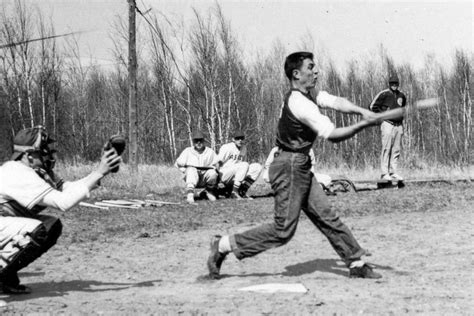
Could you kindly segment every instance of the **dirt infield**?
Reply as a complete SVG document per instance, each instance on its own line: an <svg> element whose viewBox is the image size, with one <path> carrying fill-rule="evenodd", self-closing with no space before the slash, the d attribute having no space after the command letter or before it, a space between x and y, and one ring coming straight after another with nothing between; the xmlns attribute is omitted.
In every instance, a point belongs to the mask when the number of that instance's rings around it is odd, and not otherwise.
<svg viewBox="0 0 474 316"><path fill-rule="evenodd" d="M433 315L469 315L474 313L473 296L473 248L472 236L474 191L471 184L412 186L401 190L382 190L371 192L339 194L331 199L363 247L371 250L372 256L366 258L384 277L379 280L349 279L345 268L325 239L303 214L295 238L285 246L239 262L232 255L223 264L221 280L212 281L205 279L209 237L213 234L237 232L271 219L273 199L263 198L247 201L220 200L213 204L201 200L198 206L174 206L143 210L123 210L103 211L80 208L62 216L65 227L62 239L53 249L20 273L21 281L33 288L33 294L13 297L1 296L6 305L0 308L0 314L69 314L98 315L134 314L175 315L227 314L240 315L291 315L295 314L342 315L353 314L376 315L422 314ZM301 283L309 290L306 294L290 293L265 294L237 291L243 287L266 283Z"/></svg>

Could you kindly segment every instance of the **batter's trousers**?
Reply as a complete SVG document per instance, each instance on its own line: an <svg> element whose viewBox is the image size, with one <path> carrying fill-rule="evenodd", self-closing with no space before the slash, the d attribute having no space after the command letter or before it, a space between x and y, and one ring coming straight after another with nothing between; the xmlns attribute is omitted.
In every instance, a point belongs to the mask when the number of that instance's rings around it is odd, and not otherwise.
<svg viewBox="0 0 474 316"><path fill-rule="evenodd" d="M309 156L304 154L281 151L276 153L276 157L270 166L269 173L271 185L275 195L274 217L273 222L230 236L232 251L239 260L244 258L253 256L266 250L286 244L293 236L296 230L301 210L303 210L315 226L325 235L336 252L348 266L353 261L359 259L365 252L360 246L346 225L342 223L336 212L331 208L327 197L318 183L314 179L313 175L310 171L311 165Z"/></svg>

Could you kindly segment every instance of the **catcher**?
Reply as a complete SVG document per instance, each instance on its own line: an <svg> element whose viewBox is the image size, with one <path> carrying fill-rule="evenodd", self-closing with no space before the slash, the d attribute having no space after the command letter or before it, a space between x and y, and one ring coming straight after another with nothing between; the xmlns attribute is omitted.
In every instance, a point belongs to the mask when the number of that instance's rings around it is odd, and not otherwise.
<svg viewBox="0 0 474 316"><path fill-rule="evenodd" d="M0 288L6 294L27 294L31 292L30 288L21 284L17 273L39 257L54 245L62 232L62 222L57 218L52 216L40 214L45 208L50 207L65 211L70 209L84 199L88 197L91 191L98 186L101 179L110 172L117 171L121 161L119 154L123 151L125 143L124 139L115 137L110 140L103 153L97 169L82 179L72 182L65 182L57 178L53 171L55 163L54 151L50 146L53 140L42 126L25 129L17 133L14 139L14 152L10 161L5 162L0 168Z"/></svg>

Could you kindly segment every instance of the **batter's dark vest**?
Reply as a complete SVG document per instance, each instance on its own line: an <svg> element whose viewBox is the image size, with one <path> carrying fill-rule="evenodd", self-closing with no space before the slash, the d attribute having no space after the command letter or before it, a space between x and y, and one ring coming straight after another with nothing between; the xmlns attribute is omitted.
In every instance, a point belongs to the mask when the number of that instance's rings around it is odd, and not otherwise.
<svg viewBox="0 0 474 316"><path fill-rule="evenodd" d="M307 126L298 120L293 114L289 108L288 101L292 93L300 93L313 102L315 102L309 94L303 94L300 90L292 89L286 94L280 118L278 123L276 140L276 144L281 150L292 152L298 152L308 154L312 146L317 134Z"/></svg>

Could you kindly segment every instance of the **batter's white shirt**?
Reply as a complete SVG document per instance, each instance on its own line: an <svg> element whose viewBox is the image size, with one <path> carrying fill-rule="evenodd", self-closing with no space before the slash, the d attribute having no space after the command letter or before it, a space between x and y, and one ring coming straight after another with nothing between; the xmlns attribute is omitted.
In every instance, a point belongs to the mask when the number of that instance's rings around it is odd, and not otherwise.
<svg viewBox="0 0 474 316"><path fill-rule="evenodd" d="M244 143L239 150L234 142L232 142L222 145L219 151L218 157L218 161L222 161L222 168L225 168L233 166L239 162L246 161L247 157L247 149Z"/></svg>
<svg viewBox="0 0 474 316"><path fill-rule="evenodd" d="M324 91L320 91L315 98L317 106L300 91L293 91L288 100L288 106L293 115L301 122L311 128L319 137L328 138L331 133L335 129L335 125L331 122L329 118L320 112L318 106L325 108L334 108L337 97L330 94Z"/></svg>
<svg viewBox="0 0 474 316"><path fill-rule="evenodd" d="M204 167L211 167L217 164L218 160L215 151L208 147L207 146L201 154L195 150L193 146L185 148L177 159L175 165L177 167L183 172L187 166Z"/></svg>
<svg viewBox="0 0 474 316"><path fill-rule="evenodd" d="M30 167L18 161L6 161L0 168L0 204L11 200L15 201L27 209L30 210L42 200L44 196L55 189L44 180Z"/></svg>

